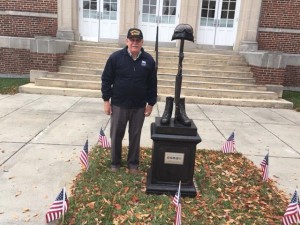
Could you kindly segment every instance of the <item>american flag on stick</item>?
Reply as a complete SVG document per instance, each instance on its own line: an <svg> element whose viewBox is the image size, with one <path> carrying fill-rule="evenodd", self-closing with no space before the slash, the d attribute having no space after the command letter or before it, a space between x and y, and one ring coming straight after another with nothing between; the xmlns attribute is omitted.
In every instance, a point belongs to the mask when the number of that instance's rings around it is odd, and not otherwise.
<svg viewBox="0 0 300 225"><path fill-rule="evenodd" d="M232 132L232 133L222 147L222 152L225 153L234 153L236 152L235 145L234 136L234 132Z"/></svg>
<svg viewBox="0 0 300 225"><path fill-rule="evenodd" d="M175 205L176 209L175 223L173 224L177 225L181 225L181 204L180 199L181 195L180 192L181 186L181 182L180 180L178 190L175 195L172 201L173 204Z"/></svg>
<svg viewBox="0 0 300 225"><path fill-rule="evenodd" d="M82 152L81 150L80 159L81 163L82 163L86 170L88 170L89 165L88 152L88 141L87 139L84 145Z"/></svg>
<svg viewBox="0 0 300 225"><path fill-rule="evenodd" d="M109 148L111 147L109 142L107 138L104 133L103 129L101 127L99 135L99 139L98 140L100 145L104 148Z"/></svg>
<svg viewBox="0 0 300 225"><path fill-rule="evenodd" d="M262 171L262 180L264 181L268 181L269 177L269 152L264 158L262 162L260 163Z"/></svg>
<svg viewBox="0 0 300 225"><path fill-rule="evenodd" d="M300 204L299 197L297 193L297 191L295 191L292 197L290 204L289 204L287 209L282 219L282 224L285 225L289 225L293 224L300 223Z"/></svg>
<svg viewBox="0 0 300 225"><path fill-rule="evenodd" d="M57 197L46 214L46 222L48 223L54 220L56 220L60 218L67 210L69 206L69 204L67 196L65 190L65 188L64 187Z"/></svg>

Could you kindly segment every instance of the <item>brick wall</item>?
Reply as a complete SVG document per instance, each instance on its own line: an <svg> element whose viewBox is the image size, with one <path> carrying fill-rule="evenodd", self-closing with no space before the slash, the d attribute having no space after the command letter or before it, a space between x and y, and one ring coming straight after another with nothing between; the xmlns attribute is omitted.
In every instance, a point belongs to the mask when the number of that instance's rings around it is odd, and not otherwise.
<svg viewBox="0 0 300 225"><path fill-rule="evenodd" d="M39 36L51 36L55 37L57 32L57 18L37 17L31 16L9 15L0 15L0 36L30 37ZM57 14L57 0L20 0L10 0L6 1L1 1L0 7L0 11L18 11L23 12L44 13Z"/></svg>
<svg viewBox="0 0 300 225"><path fill-rule="evenodd" d="M286 68L285 75L284 86L300 86L300 67L294 66L287 66Z"/></svg>
<svg viewBox="0 0 300 225"><path fill-rule="evenodd" d="M260 32L258 34L258 44L259 50L278 51L284 52L285 53L296 54L300 54L300 34L284 33L261 32Z"/></svg>
<svg viewBox="0 0 300 225"><path fill-rule="evenodd" d="M260 27L282 28L289 29L300 29L300 16L299 18L300 1L298 0L263 0L262 5L260 23Z"/></svg>
<svg viewBox="0 0 300 225"><path fill-rule="evenodd" d="M37 69L52 71L58 71L58 67L61 63L63 56L62 54L40 54L34 53L29 50L24 49L4 48L0 48L0 73L17 74L29 74L30 70ZM33 38L36 36L50 36L55 37L57 32L57 18L39 17L39 15L28 16L22 15L0 15L0 36L9 36L16 37ZM38 13L57 14L57 0L7 0L5 1L1 1L0 6L0 11L14 11L26 13Z"/></svg>
<svg viewBox="0 0 300 225"><path fill-rule="evenodd" d="M20 49L4 48L0 48L0 73L7 74L29 74L31 70L46 70L52 72L57 72L62 60L64 56L63 54L47 54L33 53L28 50Z"/></svg>
<svg viewBox="0 0 300 225"><path fill-rule="evenodd" d="M251 66L251 71L256 81L256 84L260 85L271 84L278 85L282 85L284 84L285 76L285 69L263 68L265 67L263 67Z"/></svg>
<svg viewBox="0 0 300 225"><path fill-rule="evenodd" d="M5 11L19 11L47 13L57 13L57 0L3 0L5 1L1 1L0 8L0 10Z"/></svg>
<svg viewBox="0 0 300 225"><path fill-rule="evenodd" d="M32 53L31 52L30 57L31 70L46 70L50 72L58 72L58 68L61 64L62 59L63 61L64 55L65 54L46 54L36 53Z"/></svg>
<svg viewBox="0 0 300 225"><path fill-rule="evenodd" d="M9 74L29 74L30 68L30 50L20 49L4 48L0 48L0 73Z"/></svg>
<svg viewBox="0 0 300 225"><path fill-rule="evenodd" d="M46 36L50 36L54 37L56 36L57 28L57 19L53 18L35 17L14 16L0 15L0 36L8 36L23 37Z"/></svg>
<svg viewBox="0 0 300 225"><path fill-rule="evenodd" d="M262 4L261 15L259 25L260 28L276 28L287 29L300 30L300 15L299 17L300 1L298 0L263 0ZM291 33L283 32L279 33L275 32L269 32L259 31L257 40L258 42L258 50L281 51L287 53L295 53L300 54L300 34Z"/></svg>

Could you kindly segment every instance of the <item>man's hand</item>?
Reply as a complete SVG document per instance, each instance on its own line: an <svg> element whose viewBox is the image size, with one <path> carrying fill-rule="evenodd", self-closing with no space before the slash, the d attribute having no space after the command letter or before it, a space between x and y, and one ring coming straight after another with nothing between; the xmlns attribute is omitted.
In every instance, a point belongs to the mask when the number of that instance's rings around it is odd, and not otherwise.
<svg viewBox="0 0 300 225"><path fill-rule="evenodd" d="M109 101L104 101L104 110L105 114L110 115L112 114L111 105Z"/></svg>
<svg viewBox="0 0 300 225"><path fill-rule="evenodd" d="M145 108L145 112L144 113L146 117L150 116L152 112L153 106L149 105L148 104Z"/></svg>

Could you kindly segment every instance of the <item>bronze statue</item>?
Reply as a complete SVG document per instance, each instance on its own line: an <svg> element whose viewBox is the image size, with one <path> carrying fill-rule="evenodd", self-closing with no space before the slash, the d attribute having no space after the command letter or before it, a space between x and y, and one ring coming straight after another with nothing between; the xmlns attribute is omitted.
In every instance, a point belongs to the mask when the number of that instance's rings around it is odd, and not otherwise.
<svg viewBox="0 0 300 225"><path fill-rule="evenodd" d="M182 83L182 62L184 58L183 47L184 49L184 40L186 40L194 42L193 29L189 24L179 24L175 29L172 38L172 40L179 39L181 40L179 54L178 72L176 76L175 93L175 116L174 123L179 123L184 125L185 126L191 126L191 121L188 117L185 110L185 98L180 98L181 87ZM169 124L172 115L174 98L172 97L166 97L166 102L165 109L160 122L165 125Z"/></svg>

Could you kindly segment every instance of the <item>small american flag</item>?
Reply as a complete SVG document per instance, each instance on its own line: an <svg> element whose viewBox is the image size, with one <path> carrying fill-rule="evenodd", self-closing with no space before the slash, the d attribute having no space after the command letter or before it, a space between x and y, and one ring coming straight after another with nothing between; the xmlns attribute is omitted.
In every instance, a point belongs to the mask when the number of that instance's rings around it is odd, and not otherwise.
<svg viewBox="0 0 300 225"><path fill-rule="evenodd" d="M225 153L234 153L236 152L235 145L234 136L234 132L232 132L232 133L222 147L222 152Z"/></svg>
<svg viewBox="0 0 300 225"><path fill-rule="evenodd" d="M295 191L292 197L290 204L289 204L287 209L282 219L282 224L284 225L288 225L300 222L300 214L299 197L297 193L297 191Z"/></svg>
<svg viewBox="0 0 300 225"><path fill-rule="evenodd" d="M109 148L111 147L109 142L104 133L103 129L101 127L99 135L99 139L98 140L100 145L104 148Z"/></svg>
<svg viewBox="0 0 300 225"><path fill-rule="evenodd" d="M268 178L269 172L269 154L267 154L264 158L262 162L260 163L262 171L262 180L264 181L268 181L269 177Z"/></svg>
<svg viewBox="0 0 300 225"><path fill-rule="evenodd" d="M88 152L88 140L86 140L83 150L81 151L80 158L81 163L82 163L86 170L88 170L89 165Z"/></svg>
<svg viewBox="0 0 300 225"><path fill-rule="evenodd" d="M176 209L175 223L173 224L177 225L181 225L181 205L180 198L181 196L180 192L181 186L181 182L180 180L178 190L173 198L172 203L175 205Z"/></svg>
<svg viewBox="0 0 300 225"><path fill-rule="evenodd" d="M46 214L46 222L48 223L54 220L56 220L60 218L67 210L69 206L69 204L67 196L65 190L65 188L64 187L57 197Z"/></svg>

